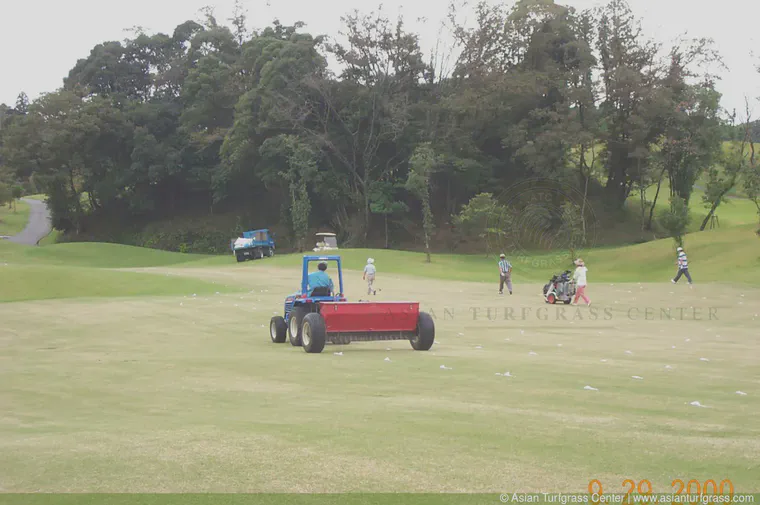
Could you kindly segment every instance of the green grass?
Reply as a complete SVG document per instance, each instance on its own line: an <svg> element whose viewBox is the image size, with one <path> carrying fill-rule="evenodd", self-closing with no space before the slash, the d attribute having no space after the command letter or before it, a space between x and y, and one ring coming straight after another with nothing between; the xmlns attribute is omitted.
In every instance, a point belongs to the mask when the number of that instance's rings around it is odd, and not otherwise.
<svg viewBox="0 0 760 505"><path fill-rule="evenodd" d="M30 208L28 204L22 201L17 201L15 211L6 205L0 206L0 235L13 236L24 230L28 221L29 217Z"/></svg>
<svg viewBox="0 0 760 505"><path fill-rule="evenodd" d="M39 241L38 246L44 246L56 244L62 235L62 233L58 230L53 229L46 237Z"/></svg>
<svg viewBox="0 0 760 505"><path fill-rule="evenodd" d="M4 257L17 263L25 263L87 267L98 268L129 268L149 266L164 266L211 259L220 260L217 256L185 254L109 243L62 243L39 247L26 247L7 242L0 244L0 258Z"/></svg>
<svg viewBox="0 0 760 505"><path fill-rule="evenodd" d="M238 264L231 255L215 256L184 254L106 243L69 243L33 248L0 241L0 260L17 264L106 268L184 267L191 268L223 268L232 273L273 266L300 272L301 254L282 255ZM760 239L756 234L754 224L688 234L685 238L685 247L689 256L691 272L697 282L760 283ZM339 250L345 269L362 270L368 257L375 258L379 275L392 274L412 275L425 278L483 282L493 282L496 278L496 256L433 254L431 263L426 263L424 253L365 249ZM640 244L622 247L595 248L576 251L587 262L590 282L659 282L675 275L675 246L670 238ZM526 253L507 250L508 258L514 265L513 277L516 282L546 282L553 273L573 268L567 251Z"/></svg>
<svg viewBox="0 0 760 505"><path fill-rule="evenodd" d="M217 292L227 292L240 290L222 285L195 279L172 276L159 276L150 274L85 268L35 265L6 265L0 262L0 302L10 302L67 298L158 296L182 295L187 296L209 294Z"/></svg>
<svg viewBox="0 0 760 505"><path fill-rule="evenodd" d="M670 491L672 478L732 480L737 493L752 491L757 484L760 405L757 370L757 287L650 284L590 284L593 308L547 307L540 298L540 283L516 283L515 296L497 297L495 284L467 283L387 273L391 267L424 274L417 257L391 252L379 257L378 300L420 300L424 309L436 315L436 344L429 353L414 352L406 341L328 346L320 356L269 340L268 323L300 276L295 257L236 264L231 257L219 264L167 263L147 274L29 262L0 266L0 277L17 272L11 292L29 285L55 290L71 282L101 299L45 300L0 304L0 384L0 404L12 406L0 415L0 484L5 492L585 492L591 479L603 481L606 492L621 491L624 479L649 479L657 492ZM243 292L167 295L172 277L204 276L222 286L234 280ZM157 286L155 293L109 300L116 285ZM348 293L360 293L363 286L359 273L347 272ZM699 310L699 317L679 318L677 308ZM352 266L364 258L363 250L345 254ZM673 309L674 319L660 317L662 309ZM459 264L473 269L472 258L460 258ZM710 408L688 406L695 399ZM0 279L5 295L8 276ZM495 375L510 370L511 379Z"/></svg>
<svg viewBox="0 0 760 505"><path fill-rule="evenodd" d="M719 218L720 228L729 228L758 222L757 209L753 202L745 198L729 198L716 209L715 215ZM697 232L709 210L702 200L705 191L695 188L689 202L691 217L688 232ZM633 193L626 202L626 208L629 214L629 219L635 222L638 227L640 223L640 197L638 193ZM654 217L656 221L658 212L668 209L669 201L669 185L668 181L663 181L658 198ZM656 192L656 186L648 189L645 196L648 202L646 215L648 219L649 206L654 199Z"/></svg>
<svg viewBox="0 0 760 505"><path fill-rule="evenodd" d="M690 271L697 282L727 282L760 284L760 239L756 234L754 224L730 228L712 230L686 235L685 246L690 262ZM496 255L490 256L433 254L431 263L426 263L424 253L384 250L347 249L340 252L345 269L362 270L368 257L373 257L380 276L386 274L401 274L427 278L485 282L494 282L498 280ZM671 278L675 273L675 244L670 238L622 247L595 248L577 251L587 264L590 282L659 282ZM574 268L567 251L532 253L513 252L506 250L508 258L513 265L513 279L517 282L547 282L553 273ZM298 271L301 263L300 255L283 255L274 258L228 266L243 271L252 268L263 268L269 264ZM231 264L235 259L223 257L187 265L206 266Z"/></svg>
<svg viewBox="0 0 760 505"><path fill-rule="evenodd" d="M40 201L44 201L47 199L47 195L43 194L37 194L33 195L28 195L24 197L24 198L36 200Z"/></svg>
<svg viewBox="0 0 760 505"><path fill-rule="evenodd" d="M376 342L327 347L319 356L269 342L268 323L300 281L300 253L237 264L232 255L200 256L102 243L65 243L33 248L0 241L0 372L0 405L14 406L0 415L0 486L3 492L553 492L585 492L591 479L600 479L607 492L622 491L624 479L649 479L656 492L670 491L672 479L731 480L738 493L755 491L760 441L756 332L760 291L760 243L752 224L687 235L685 242L696 286L671 285L675 256L672 240L581 251L589 267L591 307L545 306L540 286L569 262L559 252L513 256L515 295L496 296L496 258L434 254L430 264L421 253L380 250L341 250L347 295L354 301L367 291L359 273L369 255L376 259L378 300L416 300L436 318L436 345L427 353L413 352L408 342ZM690 407L695 400L710 408Z"/></svg>

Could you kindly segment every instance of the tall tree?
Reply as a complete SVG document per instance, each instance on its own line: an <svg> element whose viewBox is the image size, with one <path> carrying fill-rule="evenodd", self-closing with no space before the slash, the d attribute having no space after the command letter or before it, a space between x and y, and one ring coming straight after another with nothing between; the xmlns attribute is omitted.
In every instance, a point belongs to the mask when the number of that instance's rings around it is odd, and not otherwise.
<svg viewBox="0 0 760 505"><path fill-rule="evenodd" d="M685 200L688 205L694 184L701 174L716 160L721 148L721 139L719 111L720 94L715 90L714 82L709 75L701 76L702 80L696 84L690 84L686 81L690 78L701 77L690 68L694 64L704 65L720 62L720 58L712 51L710 40L696 40L685 48L677 46L671 50L669 71L663 82L667 98L667 107L664 113L664 133L661 145L661 153L669 177L671 196L677 196Z"/></svg>
<svg viewBox="0 0 760 505"><path fill-rule="evenodd" d="M708 169L708 179L702 200L708 212L700 226L702 232L710 222L719 206L725 201L726 196L736 185L739 178L750 170L753 158L753 154L749 152L751 143L751 120L749 103L746 99L746 120L744 130L744 135L738 147L732 143L725 149L721 150L717 163Z"/></svg>
<svg viewBox="0 0 760 505"><path fill-rule="evenodd" d="M360 217L356 239L365 244L370 227L371 206L370 191L373 182L394 176L408 160L412 147L401 142L410 127L410 106L427 68L420 50L417 36L406 31L401 17L394 24L377 12L365 16L355 12L342 18L345 29L345 42L336 42L328 45L328 51L343 69L339 80L335 81L317 75L306 81L317 103L306 101L292 111L298 131L309 138L329 154L329 159L346 178L350 189L350 197Z"/></svg>
<svg viewBox="0 0 760 505"><path fill-rule="evenodd" d="M437 156L428 142L417 147L410 160L410 168L406 184L406 189L417 197L421 203L422 211L422 225L426 255L426 262L431 263L430 246L431 237L435 227L430 198L431 192L430 184L432 175L435 171L438 164Z"/></svg>
<svg viewBox="0 0 760 505"><path fill-rule="evenodd" d="M636 157L630 156L640 148L647 149L658 139L661 125L657 118L657 112L661 107L657 84L659 79L656 58L659 48L657 44L643 39L640 23L634 16L625 0L613 0L599 11L597 47L601 64L602 100L600 107L601 117L604 126L601 137L605 146L603 153L606 170L606 193L608 203L614 208L622 207L632 187L631 169L636 165Z"/></svg>

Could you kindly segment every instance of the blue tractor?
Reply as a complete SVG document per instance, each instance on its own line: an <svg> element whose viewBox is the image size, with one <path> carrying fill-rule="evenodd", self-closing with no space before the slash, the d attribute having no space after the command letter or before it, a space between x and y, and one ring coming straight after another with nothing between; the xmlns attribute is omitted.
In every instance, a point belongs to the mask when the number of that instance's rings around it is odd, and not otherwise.
<svg viewBox="0 0 760 505"><path fill-rule="evenodd" d="M284 316L273 316L270 322L270 336L273 343L280 344L285 342L287 333L292 346L302 347L306 353L321 353L327 343L346 345L353 341L408 340L415 350L428 351L434 343L435 333L434 321L430 315L419 310L419 302L409 301L392 301L372 302L358 301L350 302L345 299L342 271L341 257L336 255L303 256L302 274L300 290L286 297L284 305ZM325 272L312 280L315 285L310 285L309 264L314 262L325 263L320 269ZM332 279L329 286L324 285L324 274L328 275L330 262L337 266L337 287Z"/></svg>
<svg viewBox="0 0 760 505"><path fill-rule="evenodd" d="M230 247L238 262L242 262L251 259L257 259L265 257L272 257L275 252L274 234L267 229L260 229L258 230L253 230L242 233L238 238L231 241Z"/></svg>
<svg viewBox="0 0 760 505"><path fill-rule="evenodd" d="M300 290L286 297L284 304L284 316L274 316L270 322L270 332L271 340L275 343L284 343L287 336L292 346L302 346L301 335L301 323L306 315L315 311L317 305L321 302L347 301L343 294L343 288L342 265L340 256L303 256L302 275ZM333 263L337 266L338 280L337 292L332 292L327 288L316 288L310 293L308 288L309 264L314 262Z"/></svg>

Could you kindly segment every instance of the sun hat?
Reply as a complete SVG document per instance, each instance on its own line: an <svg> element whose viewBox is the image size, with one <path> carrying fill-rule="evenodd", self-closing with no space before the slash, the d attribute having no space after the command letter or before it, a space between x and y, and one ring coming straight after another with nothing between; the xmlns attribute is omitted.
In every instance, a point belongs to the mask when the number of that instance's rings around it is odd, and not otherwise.
<svg viewBox="0 0 760 505"><path fill-rule="evenodd" d="M683 248L682 247L678 247L677 250L678 252L682 252L683 250Z"/></svg>
<svg viewBox="0 0 760 505"><path fill-rule="evenodd" d="M504 253L501 253L500 256L500 258L504 258L506 257Z"/></svg>
<svg viewBox="0 0 760 505"><path fill-rule="evenodd" d="M368 258L367 261L368 264L372 264L374 263L374 259L372 258Z"/></svg>

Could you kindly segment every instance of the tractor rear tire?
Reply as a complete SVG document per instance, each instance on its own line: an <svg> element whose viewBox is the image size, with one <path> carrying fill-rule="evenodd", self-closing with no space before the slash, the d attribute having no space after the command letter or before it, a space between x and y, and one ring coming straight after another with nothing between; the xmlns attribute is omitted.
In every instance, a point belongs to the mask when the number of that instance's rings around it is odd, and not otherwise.
<svg viewBox="0 0 760 505"><path fill-rule="evenodd" d="M435 327L434 322L431 316L424 312L420 312L418 318L417 333L410 341L411 344L414 350L422 351L426 351L430 349L434 343L435 339Z"/></svg>
<svg viewBox="0 0 760 505"><path fill-rule="evenodd" d="M237 262L244 262L245 260L245 258L243 254L237 253L236 256Z"/></svg>
<svg viewBox="0 0 760 505"><path fill-rule="evenodd" d="M302 335L303 349L308 353L321 353L325 346L326 342L326 327L323 317L318 313L309 313L303 318L302 331Z"/></svg>
<svg viewBox="0 0 760 505"><path fill-rule="evenodd" d="M286 340L286 336L288 327L282 316L273 316L270 322L270 336L273 343L284 343Z"/></svg>
<svg viewBox="0 0 760 505"><path fill-rule="evenodd" d="M288 326L288 334L291 345L295 347L302 346L302 322L308 311L303 307L293 307L289 317Z"/></svg>

